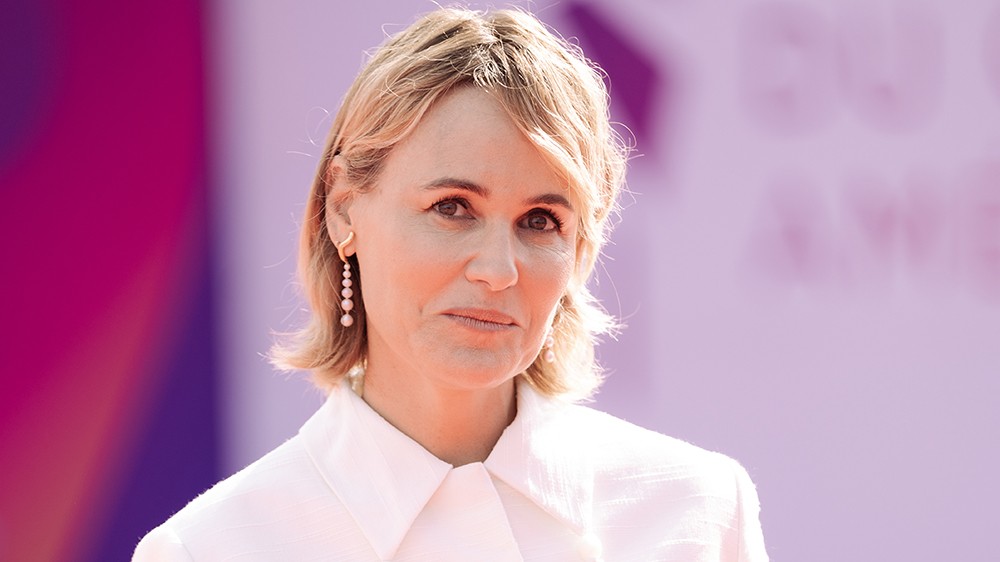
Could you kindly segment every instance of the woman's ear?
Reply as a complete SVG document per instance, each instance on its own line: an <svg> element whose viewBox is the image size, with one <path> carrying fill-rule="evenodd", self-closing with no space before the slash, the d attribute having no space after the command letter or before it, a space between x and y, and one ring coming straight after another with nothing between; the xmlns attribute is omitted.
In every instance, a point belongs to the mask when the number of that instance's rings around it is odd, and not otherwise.
<svg viewBox="0 0 1000 562"><path fill-rule="evenodd" d="M353 202L355 194L346 177L346 163L343 156L338 154L333 157L326 172L326 179L327 189L324 212L327 232L334 244L338 244L346 239L352 228L349 212L350 207ZM354 251L353 244L349 244L345 249L345 255L353 255Z"/></svg>

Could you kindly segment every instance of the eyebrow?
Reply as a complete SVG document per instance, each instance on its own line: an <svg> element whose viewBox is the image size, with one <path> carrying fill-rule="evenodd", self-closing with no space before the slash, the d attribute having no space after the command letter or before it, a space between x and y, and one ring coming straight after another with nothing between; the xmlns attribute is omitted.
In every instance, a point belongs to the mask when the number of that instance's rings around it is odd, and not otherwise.
<svg viewBox="0 0 1000 562"><path fill-rule="evenodd" d="M450 188L462 190L470 192L484 198L489 198L491 193L489 189L474 182L457 178L443 177L432 181L422 187L425 190L432 190ZM576 212L568 199L563 195L556 193L548 193L526 199L524 203L530 205L540 204L563 207L571 212Z"/></svg>

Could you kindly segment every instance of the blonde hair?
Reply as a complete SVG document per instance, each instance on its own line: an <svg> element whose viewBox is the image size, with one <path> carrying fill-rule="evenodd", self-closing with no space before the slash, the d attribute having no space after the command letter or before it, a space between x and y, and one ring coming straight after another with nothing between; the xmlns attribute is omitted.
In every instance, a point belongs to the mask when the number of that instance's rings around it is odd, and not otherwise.
<svg viewBox="0 0 1000 562"><path fill-rule="evenodd" d="M355 256L348 258L355 273L355 310L357 321L347 329L339 323L339 275L341 260L326 227L327 196L338 172L354 190L371 190L390 151L414 129L424 114L442 96L460 86L481 88L493 94L515 123L567 183L573 203L579 210L576 270L557 308L553 324L556 358L551 364L538 357L522 374L525 380L543 394L577 399L589 397L601 383L601 372L594 359L595 338L615 326L585 285L606 238L608 214L614 210L624 174L626 148L610 126L607 93L601 76L576 47L556 36L532 15L513 9L485 13L448 8L429 13L381 46L356 78L336 115L307 203L300 242L299 271L312 312L308 324L285 343L272 348L272 362L284 369L310 369L318 386L332 386L353 368L364 366L367 358L367 334L363 302L363 276Z"/></svg>

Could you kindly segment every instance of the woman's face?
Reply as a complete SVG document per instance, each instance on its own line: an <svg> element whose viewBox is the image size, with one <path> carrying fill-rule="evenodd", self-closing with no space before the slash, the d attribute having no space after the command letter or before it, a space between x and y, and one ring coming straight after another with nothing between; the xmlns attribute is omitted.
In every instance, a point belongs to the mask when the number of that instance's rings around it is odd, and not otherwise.
<svg viewBox="0 0 1000 562"><path fill-rule="evenodd" d="M424 382L462 390L498 387L526 368L538 355L546 330L574 269L577 221L566 186L488 92L463 87L435 103L410 135L391 152L373 190L356 196L346 210L357 238L353 245L359 262L369 341L368 375L374 377L410 377L408 384Z"/></svg>

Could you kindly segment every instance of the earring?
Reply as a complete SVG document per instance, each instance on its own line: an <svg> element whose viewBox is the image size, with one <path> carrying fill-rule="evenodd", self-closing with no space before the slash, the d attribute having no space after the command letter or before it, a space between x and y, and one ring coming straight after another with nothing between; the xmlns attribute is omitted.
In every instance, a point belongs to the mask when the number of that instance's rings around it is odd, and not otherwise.
<svg viewBox="0 0 1000 562"><path fill-rule="evenodd" d="M344 313L340 319L341 324L345 327L349 327L354 323L354 319L349 312L354 309L352 285L353 286L351 267L344 250L354 239L354 232L351 230L345 240L337 244L337 247L339 256L344 263L342 275L342 286L341 295L343 299L341 302L341 307Z"/></svg>
<svg viewBox="0 0 1000 562"><path fill-rule="evenodd" d="M555 361L556 357L553 349L554 341L553 328L550 326L547 330L545 340L543 346L543 357L546 362L551 363Z"/></svg>

